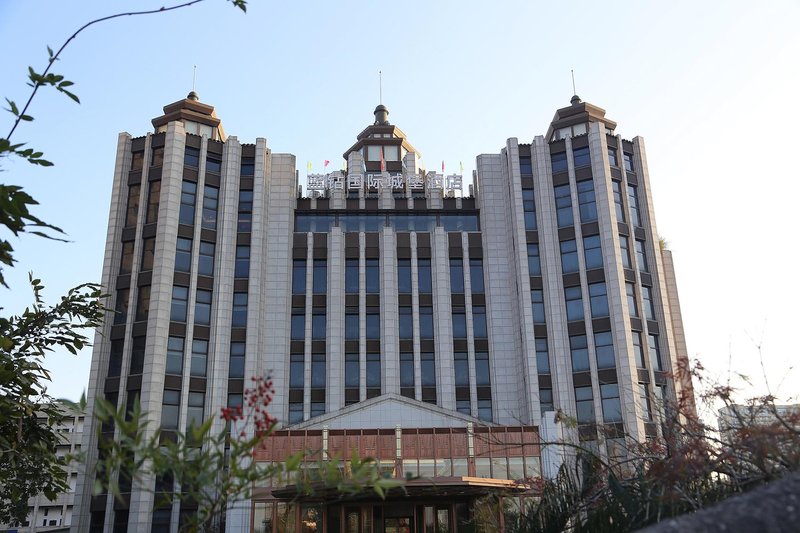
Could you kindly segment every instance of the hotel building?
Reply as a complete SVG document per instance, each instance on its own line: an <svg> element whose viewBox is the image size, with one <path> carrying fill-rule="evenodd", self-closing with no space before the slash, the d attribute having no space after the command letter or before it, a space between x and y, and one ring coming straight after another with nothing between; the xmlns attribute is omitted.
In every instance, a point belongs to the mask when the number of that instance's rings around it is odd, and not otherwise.
<svg viewBox="0 0 800 533"><path fill-rule="evenodd" d="M97 424L91 417L91 402L101 395L116 404L132 406L137 397L156 426L169 433L241 403L246 380L270 373L278 392L271 407L282 426L255 460L278 461L297 448L344 454L354 448L377 459L396 476L415 475L405 495L386 500L286 502L289 489L259 488L251 501L237 503L226 515L226 531L311 531L373 532L455 531L472 518L471 507L476 497L500 490L515 491L521 478L554 474L559 455L538 444L563 438L582 441L603 453L620 454L625 437L640 440L658 435L661 400L691 395L691 383L679 372L687 357L671 254L662 247L656 227L643 139L622 139L605 111L576 97L556 114L546 133L525 143L510 137L499 152L478 155L472 181L422 168L420 154L382 106L343 155L347 170L308 176L304 195L293 154L273 153L262 137L249 145L225 133L214 109L192 94L166 107L145 136L119 135L102 282L116 309L97 334L91 370L85 447L91 463L97 454ZM92 480L84 476L79 480L72 531L176 531L183 509L156 507L151 493L127 489L124 503L92 492ZM565 415L578 423L561 425Z"/></svg>

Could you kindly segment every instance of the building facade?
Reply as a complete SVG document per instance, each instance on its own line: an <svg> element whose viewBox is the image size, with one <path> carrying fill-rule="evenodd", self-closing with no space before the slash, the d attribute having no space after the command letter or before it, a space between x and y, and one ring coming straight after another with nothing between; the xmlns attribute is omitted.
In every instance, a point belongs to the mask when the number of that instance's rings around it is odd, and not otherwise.
<svg viewBox="0 0 800 533"><path fill-rule="evenodd" d="M499 153L479 155L472 183L464 190L463 176L422 169L420 155L380 104L373 121L343 154L347 170L307 176L306 194L302 194L294 155L273 153L262 138L249 145L225 134L214 110L191 93L153 120L154 132L141 137L119 136L103 276L116 310L97 334L90 379L89 403L101 395L118 405L132 405L136 397L161 429L173 432L242 402L245 379L270 373L278 391L271 407L287 434L328 443L332 436L358 433L357 448L370 449L372 436L387 434L399 444L390 452L397 476L405 470L458 484L462 500L427 511L423 489L417 507L360 510L353 530L343 509L322 508L327 531L426 531L429 515L446 520L448 531L465 519L457 505L505 481L551 473L559 462L534 445L541 440L580 439L604 453L620 453L625 437L640 440L659 434L659 408L664 398L691 397L691 382L680 373L687 356L671 257L661 246L656 228L643 139L623 140L603 110L574 97L570 105L557 111L547 133L525 144L511 137ZM92 479L78 481L78 531L175 531L180 509L156 509L150 493L133 491L122 506L107 495L91 495ZM281 530L276 496L268 490L228 511L227 531ZM486 428L500 435L532 435L529 449L493 454L471 441ZM436 447L425 448L426 437L462 440L472 449L437 460ZM83 440L91 462L97 450L95 421ZM572 430L555 423L554 410L577 420ZM309 523L298 507L291 524Z"/></svg>

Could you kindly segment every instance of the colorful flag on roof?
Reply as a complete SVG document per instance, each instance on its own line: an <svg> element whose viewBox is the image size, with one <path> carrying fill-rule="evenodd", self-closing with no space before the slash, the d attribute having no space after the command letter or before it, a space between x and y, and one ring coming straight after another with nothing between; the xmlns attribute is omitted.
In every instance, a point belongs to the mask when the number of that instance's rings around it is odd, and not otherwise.
<svg viewBox="0 0 800 533"><path fill-rule="evenodd" d="M324 160L323 169L327 169L325 168L329 165L330 161L328 160Z"/></svg>

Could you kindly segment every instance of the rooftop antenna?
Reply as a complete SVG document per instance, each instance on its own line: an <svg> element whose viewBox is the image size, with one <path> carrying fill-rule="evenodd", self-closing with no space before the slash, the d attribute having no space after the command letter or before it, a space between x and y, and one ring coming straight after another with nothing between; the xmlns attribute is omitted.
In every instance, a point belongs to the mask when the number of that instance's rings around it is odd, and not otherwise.
<svg viewBox="0 0 800 533"><path fill-rule="evenodd" d="M196 73L196 65L194 65L193 68L193 78L192 91L195 91Z"/></svg>
<svg viewBox="0 0 800 533"><path fill-rule="evenodd" d="M574 71L575 70L571 69L572 82L573 88L573 93L574 95L577 94L575 83Z"/></svg>
<svg viewBox="0 0 800 533"><path fill-rule="evenodd" d="M382 72L383 71L379 70L379 104L382 104Z"/></svg>

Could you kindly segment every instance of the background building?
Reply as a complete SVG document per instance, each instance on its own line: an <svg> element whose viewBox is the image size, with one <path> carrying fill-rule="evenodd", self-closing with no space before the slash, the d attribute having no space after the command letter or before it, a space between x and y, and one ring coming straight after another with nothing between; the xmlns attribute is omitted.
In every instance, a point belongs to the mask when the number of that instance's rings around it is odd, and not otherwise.
<svg viewBox="0 0 800 533"><path fill-rule="evenodd" d="M656 228L643 141L621 139L603 110L573 97L570 106L558 110L546 134L525 145L512 137L498 154L479 155L473 181L465 195L462 175L445 175L422 168L420 155L380 104L373 121L344 154L346 170L308 176L307 196L299 186L294 155L272 153L263 138L249 145L225 135L213 108L190 94L152 121L156 133L134 138L124 132L119 138L103 277L117 310L98 333L92 364L88 402L101 395L117 404L132 405L136 397L161 429L171 432L242 401L245 378L271 373L279 392L271 407L288 431L275 438L298 436L330 444L332 437L359 434L355 444L366 450L384 433L399 447L387 451L397 476L408 470L435 480L481 478L478 489L459 485L457 497L428 511L425 506L354 510L362 524L399 519L424 530L428 514L451 527L464 516L462 504L493 484L550 471L558 465L536 443L561 437L551 413L558 409L579 422L565 437L583 440L605 453L621 453L624 434L638 440L657 435L660 400L692 392L688 379L669 380L687 359L671 256L662 248ZM177 522L181 509L155 509L152 495L134 490L122 506L107 495L91 496L91 479L78 483L79 531L169 531ZM228 531L243 531L278 523L279 507L268 491L228 512ZM488 447L441 455L424 435L469 445L484 425L498 435L535 435L512 452L494 452ZM91 461L97 456L94 426L84 439ZM328 520L344 520L348 510L324 508Z"/></svg>
<svg viewBox="0 0 800 533"><path fill-rule="evenodd" d="M48 532L52 533L68 531L73 522L73 506L78 475L78 465L73 463L65 470L69 487L68 491L58 494L55 500L48 500L44 493L28 500L29 513L27 521L20 526L11 527L0 525L0 531L6 532L31 533ZM56 427L57 432L61 435L61 443L57 445L55 452L58 457L63 457L70 454L76 454L80 452L84 435L84 415L60 404L58 404L65 416ZM47 424L49 419L39 416L39 424Z"/></svg>

